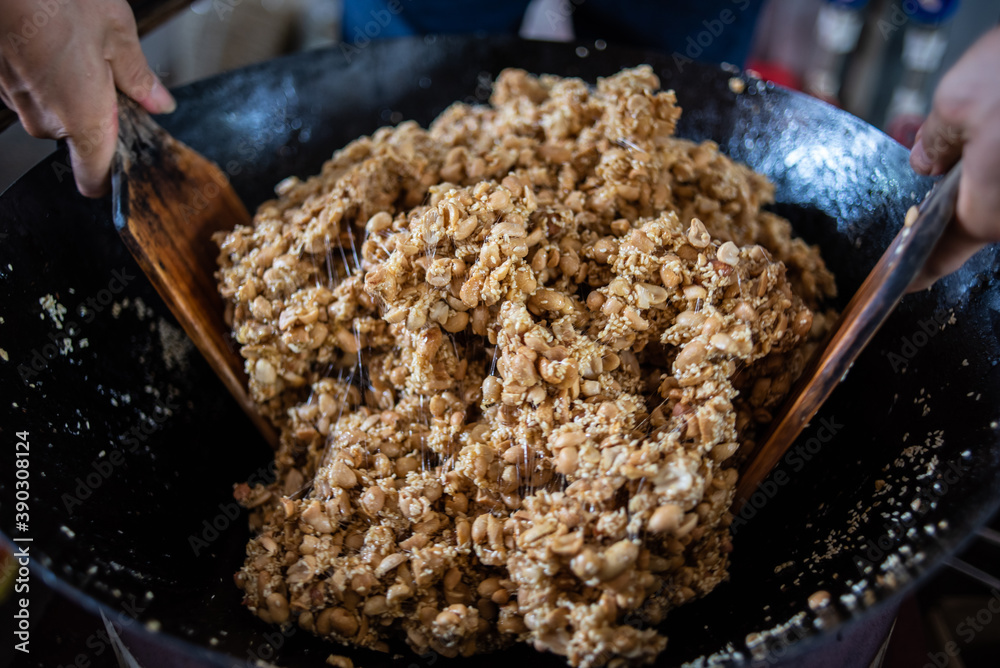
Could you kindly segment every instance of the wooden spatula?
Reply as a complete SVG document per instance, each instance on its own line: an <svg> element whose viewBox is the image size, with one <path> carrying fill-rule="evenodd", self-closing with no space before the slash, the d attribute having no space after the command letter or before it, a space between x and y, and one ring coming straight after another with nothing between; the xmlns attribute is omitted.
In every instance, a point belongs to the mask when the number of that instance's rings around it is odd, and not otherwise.
<svg viewBox="0 0 1000 668"><path fill-rule="evenodd" d="M934 187L921 204L915 216L908 213L905 224L851 300L824 344L817 349L757 448L746 461L737 484L733 513L737 512L757 489L846 374L855 360L894 309L921 268L954 215L961 170L960 161Z"/></svg>
<svg viewBox="0 0 1000 668"><path fill-rule="evenodd" d="M223 304L214 279L218 249L211 237L214 232L250 222L250 216L225 175L215 164L171 136L153 121L147 112L125 96L119 95L119 139L112 175L114 223L125 244L191 339L266 440L275 447L278 437L271 424L259 414L247 391L247 378L223 317Z"/></svg>

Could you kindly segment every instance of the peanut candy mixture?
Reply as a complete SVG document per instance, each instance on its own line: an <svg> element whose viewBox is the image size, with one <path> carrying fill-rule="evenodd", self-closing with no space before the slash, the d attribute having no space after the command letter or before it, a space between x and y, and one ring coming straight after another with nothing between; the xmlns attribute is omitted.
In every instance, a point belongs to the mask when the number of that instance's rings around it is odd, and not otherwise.
<svg viewBox="0 0 1000 668"><path fill-rule="evenodd" d="M819 310L836 288L816 249L792 237L789 222L760 208L774 197L767 180L724 156L712 142L697 144L672 136L681 109L646 65L588 85L581 81L507 70L498 77L489 106L453 105L426 130L410 122L358 139L336 153L313 179L284 181L252 222L221 239L219 283L247 369L253 398L281 430L277 480L269 486L237 486L236 497L252 511L253 538L237 580L250 610L269 623L294 624L332 640L386 651L400 638L418 652L470 655L525 641L584 667L650 663L668 642L655 628L670 609L709 592L726 577L735 467L792 383L833 314Z"/></svg>

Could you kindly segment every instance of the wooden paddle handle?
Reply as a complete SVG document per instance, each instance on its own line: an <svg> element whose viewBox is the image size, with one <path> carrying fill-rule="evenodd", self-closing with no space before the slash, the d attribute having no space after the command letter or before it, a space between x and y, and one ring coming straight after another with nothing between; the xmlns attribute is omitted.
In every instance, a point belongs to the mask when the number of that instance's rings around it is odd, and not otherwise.
<svg viewBox="0 0 1000 668"><path fill-rule="evenodd" d="M249 224L250 216L225 175L216 165L175 139L157 125L145 110L123 95L119 95L119 139L113 172L113 219L121 237L142 269L209 364L267 441L275 447L278 440L274 428L258 411L248 392L243 360L239 355L223 317L224 307L214 276L217 266L218 249L211 237L217 231L229 231L237 224Z"/></svg>
<svg viewBox="0 0 1000 668"><path fill-rule="evenodd" d="M914 220L908 215L903 226L849 303L826 340L818 347L755 451L750 454L738 480L732 512L737 513L775 467L798 436L843 379L856 359L894 309L954 216L962 165L960 160L923 200Z"/></svg>

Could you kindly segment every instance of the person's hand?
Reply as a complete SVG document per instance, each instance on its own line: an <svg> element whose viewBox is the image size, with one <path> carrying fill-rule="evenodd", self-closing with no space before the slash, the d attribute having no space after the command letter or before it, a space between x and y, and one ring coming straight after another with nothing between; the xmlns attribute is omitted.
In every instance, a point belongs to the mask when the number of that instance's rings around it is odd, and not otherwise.
<svg viewBox="0 0 1000 668"><path fill-rule="evenodd" d="M962 156L963 162L955 220L948 228L910 289L914 291L929 287L938 279L957 270L977 251L988 243L1000 241L1000 29L994 29L978 41L942 79L935 94L931 113L918 132L910 158L911 167L920 174L941 175Z"/></svg>
<svg viewBox="0 0 1000 668"><path fill-rule="evenodd" d="M140 48L134 17L126 0L4 0L0 12L0 99L18 114L28 133L39 138L65 139L69 148L74 177L81 193L95 198L108 190L110 167L117 140L118 124L116 87L152 113L167 113L174 109L175 101L150 68Z"/></svg>

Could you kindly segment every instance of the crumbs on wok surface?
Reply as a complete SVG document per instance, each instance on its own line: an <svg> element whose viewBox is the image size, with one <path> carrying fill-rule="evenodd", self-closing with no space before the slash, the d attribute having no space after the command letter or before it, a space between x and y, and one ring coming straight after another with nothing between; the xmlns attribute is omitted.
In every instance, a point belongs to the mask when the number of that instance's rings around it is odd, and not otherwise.
<svg viewBox="0 0 1000 668"><path fill-rule="evenodd" d="M297 626L334 641L388 651L396 640L449 657L491 651L522 641L565 657L574 667L649 663L668 643L655 627L672 608L706 594L726 578L736 469L835 316L822 305L836 289L817 249L792 236L788 221L760 208L773 200L773 187L761 176L724 156L712 142L695 143L672 136L681 110L647 65L587 85L581 80L507 70L498 77L488 106L452 105L426 131L410 121L349 143L308 180L287 179L248 225L221 237L219 284L257 404L281 430L274 484L236 487L236 497L251 511L252 540L236 580L248 608L266 622Z"/></svg>

